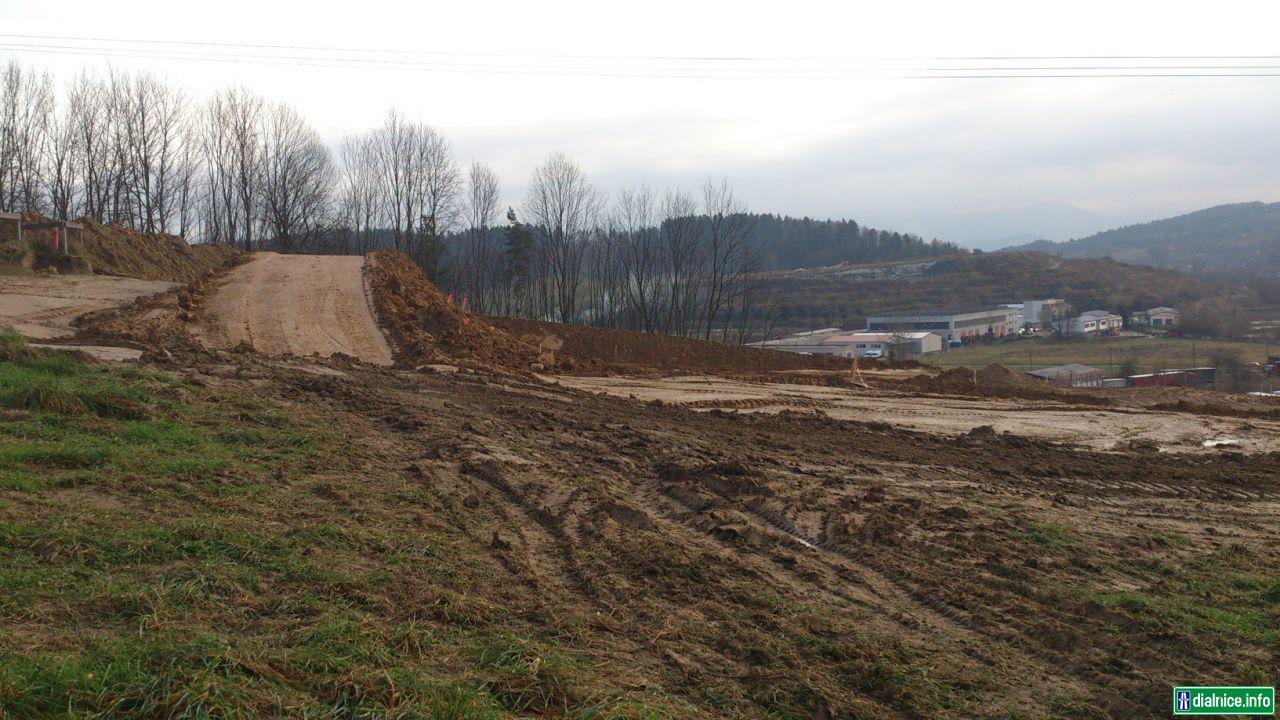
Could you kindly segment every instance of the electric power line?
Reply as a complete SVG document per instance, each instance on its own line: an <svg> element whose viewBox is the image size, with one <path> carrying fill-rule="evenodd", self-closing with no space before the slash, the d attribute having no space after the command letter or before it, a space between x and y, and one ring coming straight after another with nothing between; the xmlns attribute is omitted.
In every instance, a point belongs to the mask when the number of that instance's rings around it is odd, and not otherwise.
<svg viewBox="0 0 1280 720"><path fill-rule="evenodd" d="M17 53L90 56L129 59L353 69L526 76L685 79L810 80L894 79L1169 78L1213 78L1280 77L1280 64L1222 64L1222 60L1280 60L1280 56L1129 56L1122 59L1138 61L1181 60L1212 60L1215 64L1063 64L1009 65L1009 61L1028 62L1058 59L1071 63L1117 58L1093 57L990 58L1005 63L998 65L945 65L962 59L928 58L897 58L894 62L925 62L921 65L893 67L804 66L800 67L738 66L739 62L801 62L793 58L745 58L711 57L526 55L493 53L456 53L301 46L156 40L136 40L0 33L0 38L59 39L66 42L132 44L136 47L100 47L91 45L14 42L0 42L0 49ZM596 65L473 62L440 59L412 60L377 57L350 57L316 54L320 52L417 54L434 58L516 58L571 60L591 60ZM311 54L246 53L247 49L270 50L300 50ZM157 46L229 48L225 51L161 49ZM812 58L803 62L844 63L852 59ZM648 66L609 65L610 61L643 62ZM701 63L733 63L731 67L718 67ZM674 64L690 62L700 63L692 67Z"/></svg>

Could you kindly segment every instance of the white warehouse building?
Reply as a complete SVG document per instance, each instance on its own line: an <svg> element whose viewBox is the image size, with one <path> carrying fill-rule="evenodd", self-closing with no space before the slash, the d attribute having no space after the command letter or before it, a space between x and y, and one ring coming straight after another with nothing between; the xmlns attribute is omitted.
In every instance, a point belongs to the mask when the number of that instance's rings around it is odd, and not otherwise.
<svg viewBox="0 0 1280 720"><path fill-rule="evenodd" d="M985 337L1002 337L1019 329L1008 327L1011 311L1007 308L997 306L970 310L927 310L877 315L868 318L868 331L873 332L889 333L896 332L934 332L947 341L975 340Z"/></svg>
<svg viewBox="0 0 1280 720"><path fill-rule="evenodd" d="M752 347L807 354L833 355L847 358L860 357L894 357L902 359L941 351L944 347L942 336L932 332L832 332L828 330L820 333L808 332L773 340L747 343Z"/></svg>

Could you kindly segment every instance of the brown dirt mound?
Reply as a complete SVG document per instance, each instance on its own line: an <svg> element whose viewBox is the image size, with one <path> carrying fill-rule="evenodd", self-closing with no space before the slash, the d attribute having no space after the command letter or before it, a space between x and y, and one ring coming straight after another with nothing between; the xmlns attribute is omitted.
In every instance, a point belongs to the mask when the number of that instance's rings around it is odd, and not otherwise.
<svg viewBox="0 0 1280 720"><path fill-rule="evenodd" d="M688 338L657 335L640 332L558 324L520 318L492 317L489 322L530 343L553 352L557 358L571 363L569 369L578 374L599 374L606 371L634 374L650 372L700 374L747 374L809 369L848 370L849 360L758 349Z"/></svg>
<svg viewBox="0 0 1280 720"><path fill-rule="evenodd" d="M16 223L0 223L0 264L20 267L24 271L52 269L62 273L91 273L183 283L199 280L231 264L239 255L233 247L223 244L190 245L179 236L143 233L117 224L103 225L91 220L84 220L83 239L78 231L71 230L70 255L53 251L53 229L24 229L22 244L17 243ZM50 222L49 218L27 212L23 217L28 224Z"/></svg>
<svg viewBox="0 0 1280 720"><path fill-rule="evenodd" d="M1107 404L1108 400L1074 395L1069 391L1035 379L996 363L976 370L962 367L950 369L933 376L924 375L882 383L881 387L931 393L976 395L998 397L1013 397L1033 399L1049 399L1086 404Z"/></svg>
<svg viewBox="0 0 1280 720"><path fill-rule="evenodd" d="M428 281L419 268L402 252L382 249L369 255L370 286L380 323L391 344L397 360L404 364L416 364L433 361L472 361L517 369L526 369L537 360L537 349L451 303L441 291Z"/></svg>
<svg viewBox="0 0 1280 720"><path fill-rule="evenodd" d="M204 301L209 286L199 279L185 285L149 296L140 296L131 303L120 307L88 313L75 321L77 342L128 346L140 349L165 353L198 351L202 347L193 334L196 324L196 308Z"/></svg>
<svg viewBox="0 0 1280 720"><path fill-rule="evenodd" d="M200 279L231 264L237 256L237 251L227 244L189 244L179 236L160 234L146 234L117 225L101 225L91 220L86 220L84 234L84 254L94 272L145 279L189 283Z"/></svg>

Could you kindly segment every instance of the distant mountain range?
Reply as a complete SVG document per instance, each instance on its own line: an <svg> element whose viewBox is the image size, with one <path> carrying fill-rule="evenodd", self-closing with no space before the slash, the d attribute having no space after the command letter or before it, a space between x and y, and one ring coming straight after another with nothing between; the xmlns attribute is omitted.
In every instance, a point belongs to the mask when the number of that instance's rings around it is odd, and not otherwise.
<svg viewBox="0 0 1280 720"><path fill-rule="evenodd" d="M1041 240L1005 248L1010 251L1032 250L1050 253L1070 258L1108 257L1127 263L1179 269L1195 274L1231 272L1241 274L1275 276L1280 273L1280 203L1250 202L1217 206L1171 218L1118 228L1063 242Z"/></svg>

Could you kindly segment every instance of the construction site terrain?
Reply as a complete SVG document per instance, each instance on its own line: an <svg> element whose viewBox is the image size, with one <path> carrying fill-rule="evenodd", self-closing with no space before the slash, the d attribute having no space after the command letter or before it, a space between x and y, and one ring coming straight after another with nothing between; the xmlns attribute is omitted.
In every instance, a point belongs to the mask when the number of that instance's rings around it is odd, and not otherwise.
<svg viewBox="0 0 1280 720"><path fill-rule="evenodd" d="M359 712L395 717L1086 718L1165 717L1172 685L1275 685L1280 677L1280 403L1202 391L1056 390L1001 368L940 374L917 367L863 366L703 342L468 315L428 283L403 255L385 251L365 258L263 255L212 258L200 271L142 282L95 275L0 275L3 320L48 343L137 350L135 376L84 357L85 372L140 386L136 415L66 416L64 426L132 442L139 424L228 451L225 463L135 466L108 454L96 474L14 453L57 414L10 406L0 472L0 554L11 599L0 603L0 699L16 716L145 708L236 708L248 716ZM111 657L131 657L135 674L112 669Z"/></svg>

